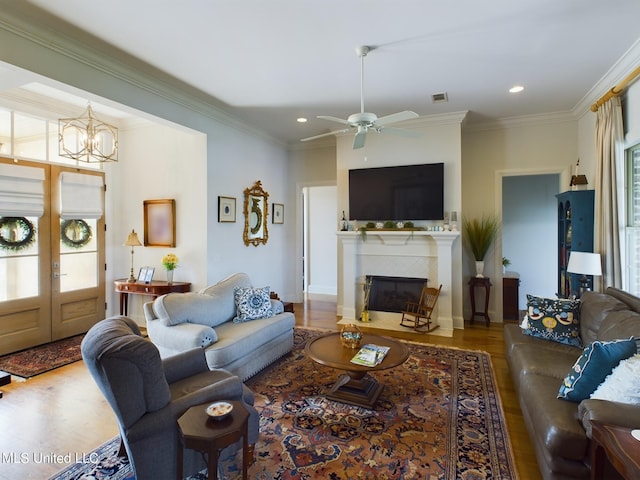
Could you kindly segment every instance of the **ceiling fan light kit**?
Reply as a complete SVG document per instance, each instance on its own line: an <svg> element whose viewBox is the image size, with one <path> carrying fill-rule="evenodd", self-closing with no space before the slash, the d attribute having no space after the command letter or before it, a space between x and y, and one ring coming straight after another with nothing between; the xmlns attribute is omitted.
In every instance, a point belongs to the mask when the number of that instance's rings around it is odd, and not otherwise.
<svg viewBox="0 0 640 480"><path fill-rule="evenodd" d="M359 113L351 114L346 120L332 116L318 116L317 118L331 121L347 125L349 127L334 131L301 139L301 141L309 141L333 135L337 135L350 132L355 130L353 149L364 148L367 132L371 130L377 133L386 133L399 134L405 136L418 136L417 132L395 128L385 129L387 125L407 120L418 118L418 114L412 111L403 111L378 118L376 114L364 111L364 58L369 52L375 48L370 46L361 46L356 48L356 52L361 60L361 89L360 102L361 108Z"/></svg>

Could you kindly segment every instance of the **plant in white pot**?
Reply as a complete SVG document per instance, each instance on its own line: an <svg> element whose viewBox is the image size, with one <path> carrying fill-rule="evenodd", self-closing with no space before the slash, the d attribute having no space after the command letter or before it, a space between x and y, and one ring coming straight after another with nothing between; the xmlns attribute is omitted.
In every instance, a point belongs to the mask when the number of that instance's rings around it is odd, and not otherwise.
<svg viewBox="0 0 640 480"><path fill-rule="evenodd" d="M476 218L472 219L465 218L463 221L463 227L464 237L467 245L473 255L476 262L476 277L483 277L484 265L484 259L496 236L499 230L499 224L497 218L492 215L483 215L480 219Z"/></svg>

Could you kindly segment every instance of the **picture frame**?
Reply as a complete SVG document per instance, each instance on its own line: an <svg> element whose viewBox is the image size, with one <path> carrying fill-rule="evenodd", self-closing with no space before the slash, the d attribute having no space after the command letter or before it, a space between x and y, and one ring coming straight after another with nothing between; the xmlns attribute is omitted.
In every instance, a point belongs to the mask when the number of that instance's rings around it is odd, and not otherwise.
<svg viewBox="0 0 640 480"><path fill-rule="evenodd" d="M221 223L227 222L234 223L236 222L236 197L218 196L218 222Z"/></svg>
<svg viewBox="0 0 640 480"><path fill-rule="evenodd" d="M145 279L145 283L150 284L152 281L155 269L155 267L147 267L146 272Z"/></svg>
<svg viewBox="0 0 640 480"><path fill-rule="evenodd" d="M176 229L175 199L162 199L160 200L146 200L143 202L144 210L144 246L176 247L175 235Z"/></svg>
<svg viewBox="0 0 640 480"><path fill-rule="evenodd" d="M140 283L145 283L148 267L145 266L140 268L139 273L137 278L137 282Z"/></svg>
<svg viewBox="0 0 640 480"><path fill-rule="evenodd" d="M283 224L284 222L284 204L280 204L274 203L272 205L272 220L273 224Z"/></svg>
<svg viewBox="0 0 640 480"><path fill-rule="evenodd" d="M155 267L154 267L145 266L140 268L137 280L138 283L144 283L148 284L152 282L153 274L154 276Z"/></svg>

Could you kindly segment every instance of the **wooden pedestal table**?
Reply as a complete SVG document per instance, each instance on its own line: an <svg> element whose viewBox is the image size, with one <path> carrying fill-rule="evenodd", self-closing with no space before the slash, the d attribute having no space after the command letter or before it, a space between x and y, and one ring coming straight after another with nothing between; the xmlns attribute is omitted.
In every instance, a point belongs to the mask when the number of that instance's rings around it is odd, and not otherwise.
<svg viewBox="0 0 640 480"><path fill-rule="evenodd" d="M605 424L591 419L592 430L591 451L591 480L605 479L605 464L607 460L625 480L635 480L640 478L640 441L635 439L631 433L633 429L624 427Z"/></svg>
<svg viewBox="0 0 640 480"><path fill-rule="evenodd" d="M222 420L216 420L207 416L206 409L213 402L189 408L177 421L181 440L183 447L199 451L207 454L208 480L216 480L218 471L218 460L220 452L225 448L242 439L243 443L242 480L247 479L247 471L250 461L250 455L248 443L248 420L249 414L240 401L229 401L234 407L230 415ZM178 465L177 478L183 480L183 449L180 448L178 454Z"/></svg>
<svg viewBox="0 0 640 480"><path fill-rule="evenodd" d="M472 325L476 316L484 316L487 327L490 323L490 319L488 311L489 305L491 287L492 285L489 277L471 277L468 284L472 311L470 322ZM483 287L485 290L485 294L484 311L479 311L476 306L475 291L476 287Z"/></svg>
<svg viewBox="0 0 640 480"><path fill-rule="evenodd" d="M315 362L344 372L326 395L328 399L360 406L371 409L385 386L367 373L374 371L392 368L402 364L408 359L409 352L405 345L386 337L364 333L360 345L371 344L391 347L381 363L371 367L359 365L349 362L359 350L359 347L354 349L343 346L340 339L340 333L330 333L310 340L306 346L306 351L310 358Z"/></svg>

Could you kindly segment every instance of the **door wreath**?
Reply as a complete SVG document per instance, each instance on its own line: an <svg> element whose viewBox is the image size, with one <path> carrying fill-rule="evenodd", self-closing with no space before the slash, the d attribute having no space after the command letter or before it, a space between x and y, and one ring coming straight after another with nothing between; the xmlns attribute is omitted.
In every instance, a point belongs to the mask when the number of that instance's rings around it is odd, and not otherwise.
<svg viewBox="0 0 640 480"><path fill-rule="evenodd" d="M91 227L83 220L79 219L66 219L61 224L61 240L64 245L71 248L80 248L88 244L92 237Z"/></svg>
<svg viewBox="0 0 640 480"><path fill-rule="evenodd" d="M26 249L34 243L36 230L34 225L26 217L0 217L0 249L16 252Z"/></svg>

